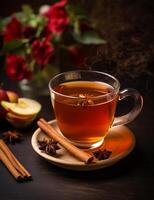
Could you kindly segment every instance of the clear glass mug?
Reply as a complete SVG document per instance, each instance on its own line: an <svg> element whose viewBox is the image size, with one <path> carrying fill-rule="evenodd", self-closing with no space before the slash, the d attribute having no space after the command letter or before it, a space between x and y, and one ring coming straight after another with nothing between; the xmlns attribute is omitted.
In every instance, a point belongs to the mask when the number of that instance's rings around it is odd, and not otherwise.
<svg viewBox="0 0 154 200"><path fill-rule="evenodd" d="M59 74L52 78L49 83L49 87L51 98L52 103L54 110L58 126L63 135L73 143L78 146L82 148L92 148L100 146L103 142L111 127L116 126L123 125L128 123L135 119L135 117L139 114L141 110L143 105L143 101L142 97L138 91L134 89L130 88L125 89L120 92L120 84L118 80L114 77L106 73L95 71L78 70L76 71L70 71ZM129 113L122 116L116 117L115 116L118 101L120 101L129 96L133 97L134 101L134 107Z"/></svg>

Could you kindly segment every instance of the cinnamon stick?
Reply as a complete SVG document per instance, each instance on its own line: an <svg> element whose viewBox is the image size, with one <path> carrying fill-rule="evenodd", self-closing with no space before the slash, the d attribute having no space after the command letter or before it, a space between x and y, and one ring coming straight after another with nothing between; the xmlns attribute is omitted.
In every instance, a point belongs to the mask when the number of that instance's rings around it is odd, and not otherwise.
<svg viewBox="0 0 154 200"><path fill-rule="evenodd" d="M21 173L24 178L26 175L23 170L19 167L13 156L12 157L11 152L7 146L3 141L4 140L0 140L0 146L1 150L5 153L11 163L16 169L19 173Z"/></svg>
<svg viewBox="0 0 154 200"><path fill-rule="evenodd" d="M23 177L21 175L14 167L10 161L7 157L0 148L0 158L1 160L10 172L17 181L18 181L22 180Z"/></svg>
<svg viewBox="0 0 154 200"><path fill-rule="evenodd" d="M45 132L47 135L56 141L66 149L73 155L81 161L85 162L87 164L92 162L93 160L93 156L86 152L85 152L82 150L78 148L69 142L68 140L58 133L57 132L54 128L47 123L47 121L45 121L42 117L37 123L41 130Z"/></svg>
<svg viewBox="0 0 154 200"><path fill-rule="evenodd" d="M7 162L8 160L10 164L11 162L12 167L15 168L15 169L21 176L22 177L29 180L31 179L31 175L30 174L24 167L16 158L9 148L8 147L3 140L0 140L0 147L1 151L7 158L7 160L5 159ZM5 162L4 164L6 164Z"/></svg>

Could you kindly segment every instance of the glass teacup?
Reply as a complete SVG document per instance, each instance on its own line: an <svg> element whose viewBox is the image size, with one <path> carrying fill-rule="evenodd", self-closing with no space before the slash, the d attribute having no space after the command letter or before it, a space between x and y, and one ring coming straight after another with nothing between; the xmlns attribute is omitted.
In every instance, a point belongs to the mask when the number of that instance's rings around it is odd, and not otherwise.
<svg viewBox="0 0 154 200"><path fill-rule="evenodd" d="M126 124L132 121L140 112L142 108L143 102L142 98L138 91L134 89L130 88L119 91L120 87L119 81L114 77L106 73L95 71L77 70L79 71L70 71L59 74L49 81L49 86L51 99L55 114L58 126L63 135L68 139L74 144L82 148L92 148L100 146L103 142L111 127ZM132 110L127 114L122 116L116 117L115 116L118 101L128 96L132 96L134 99L134 106Z"/></svg>

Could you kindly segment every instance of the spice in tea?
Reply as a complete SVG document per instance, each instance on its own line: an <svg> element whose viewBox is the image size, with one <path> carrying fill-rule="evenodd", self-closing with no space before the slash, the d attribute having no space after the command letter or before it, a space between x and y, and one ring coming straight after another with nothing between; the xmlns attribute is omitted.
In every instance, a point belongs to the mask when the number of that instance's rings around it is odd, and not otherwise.
<svg viewBox="0 0 154 200"><path fill-rule="evenodd" d="M88 144L93 144L102 140L107 133L112 124L116 107L117 101L117 96L114 91L113 87L105 83L100 82L80 81L72 81L74 82L69 82L61 84L55 87L53 90L63 95L59 96L55 95L53 102L55 112L58 125L63 135L72 141L76 143L80 143L90 145Z"/></svg>

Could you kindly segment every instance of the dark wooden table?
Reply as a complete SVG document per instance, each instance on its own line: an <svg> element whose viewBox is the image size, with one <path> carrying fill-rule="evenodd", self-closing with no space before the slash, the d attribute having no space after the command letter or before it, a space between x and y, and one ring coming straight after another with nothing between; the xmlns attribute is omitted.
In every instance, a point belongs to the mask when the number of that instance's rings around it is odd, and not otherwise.
<svg viewBox="0 0 154 200"><path fill-rule="evenodd" d="M31 143L31 138L34 131L37 127L35 123L26 130L23 130L24 140L22 143L14 145L10 145L10 147L17 157L31 173L33 177L33 182L17 183L0 161L0 200L22 200L31 199L35 200L48 199L60 199L64 200L71 199L82 199L95 200L99 199L104 200L135 200L140 199L154 200L154 168L153 164L154 158L154 104L153 102L154 98L152 85L149 89L141 88L141 92L144 98L144 106L142 112L138 118L128 126L134 132L136 139L136 146L131 154L114 165L110 167L99 170L88 172L69 171L55 166L53 164L49 163L37 155L32 148ZM48 120L55 119L51 105L49 96L37 96L36 98L42 105L42 110L39 116L46 118ZM4 80L4 84L5 88L9 88L19 92L20 93L19 89L15 83L9 83ZM6 122L0 122L0 134L12 127Z"/></svg>

